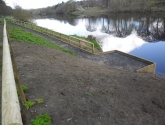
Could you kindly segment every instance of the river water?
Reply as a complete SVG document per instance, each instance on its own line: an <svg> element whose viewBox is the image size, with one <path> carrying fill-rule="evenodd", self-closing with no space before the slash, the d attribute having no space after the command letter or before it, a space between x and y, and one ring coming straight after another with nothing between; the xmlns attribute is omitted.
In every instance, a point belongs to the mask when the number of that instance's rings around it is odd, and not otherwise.
<svg viewBox="0 0 165 125"><path fill-rule="evenodd" d="M143 15L139 14L107 14L107 15L96 17L88 17L78 18L71 16L64 15L60 15L52 17L40 18L34 21L38 24L37 25L51 29L55 31L69 35L75 35L83 36L87 37L89 35L93 35L102 48L104 52L112 50L119 50L151 61L156 62L156 72L161 74L161 73L165 74L165 15L153 14L155 15L147 14Z"/></svg>

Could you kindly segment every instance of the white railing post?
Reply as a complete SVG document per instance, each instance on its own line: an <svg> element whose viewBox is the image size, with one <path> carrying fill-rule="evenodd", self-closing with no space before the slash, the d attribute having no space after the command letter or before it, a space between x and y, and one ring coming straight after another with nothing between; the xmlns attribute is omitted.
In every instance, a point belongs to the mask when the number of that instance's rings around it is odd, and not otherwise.
<svg viewBox="0 0 165 125"><path fill-rule="evenodd" d="M21 113L20 112L20 107L17 93L13 70L11 58L9 47L7 35L6 28L6 21L4 20L3 38L3 60L2 77L2 125L22 125Z"/></svg>

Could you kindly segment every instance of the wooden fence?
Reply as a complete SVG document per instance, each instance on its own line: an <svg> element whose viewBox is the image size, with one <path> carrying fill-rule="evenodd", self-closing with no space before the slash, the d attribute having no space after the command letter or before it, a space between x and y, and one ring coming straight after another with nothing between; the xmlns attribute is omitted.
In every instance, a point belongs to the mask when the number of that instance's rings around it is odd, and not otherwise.
<svg viewBox="0 0 165 125"><path fill-rule="evenodd" d="M42 33L55 38L59 40L67 43L73 46L77 47L81 49L89 52L97 56L100 55L107 54L115 52L117 52L123 55L128 57L133 58L138 61L144 62L145 63L149 65L147 66L142 68L135 71L140 72L153 73L154 75L155 71L156 63L146 60L142 58L131 55L117 50L113 50L108 52L94 52L94 44L86 41L84 40L83 40L70 36L60 33L50 30L46 28L40 27L34 24L25 22L18 20L13 19L12 22L18 25L20 25L34 30Z"/></svg>
<svg viewBox="0 0 165 125"><path fill-rule="evenodd" d="M4 20L3 38L3 55L2 78L2 125L22 125L21 113L20 112L20 107L17 93L16 86L14 78L14 76L12 64L10 52L8 40L6 29L6 21Z"/></svg>
<svg viewBox="0 0 165 125"><path fill-rule="evenodd" d="M94 53L94 44L90 42L84 41L86 40L79 39L75 37L66 35L55 31L53 31L49 29L41 27L31 23L25 22L18 20L13 19L12 22L13 23L27 28L32 29L36 31L47 35L59 40L69 44L73 46L78 47L78 48L91 53Z"/></svg>

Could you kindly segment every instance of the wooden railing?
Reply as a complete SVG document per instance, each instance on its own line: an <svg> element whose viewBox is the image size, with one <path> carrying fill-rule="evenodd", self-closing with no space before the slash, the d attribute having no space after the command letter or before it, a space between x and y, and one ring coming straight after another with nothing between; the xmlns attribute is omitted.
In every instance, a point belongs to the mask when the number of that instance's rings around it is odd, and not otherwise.
<svg viewBox="0 0 165 125"><path fill-rule="evenodd" d="M6 29L6 21L4 20L3 38L3 55L2 78L2 125L22 125L21 113L20 112L20 107L15 83L13 70L12 63L9 46Z"/></svg>
<svg viewBox="0 0 165 125"><path fill-rule="evenodd" d="M39 32L47 35L59 40L69 44L73 46L78 47L78 48L86 51L92 53L94 53L94 44L90 42L84 41L86 40L79 39L75 37L66 35L55 31L53 31L49 29L41 27L31 23L25 22L18 20L13 19L12 22L13 23L27 28L32 29Z"/></svg>
<svg viewBox="0 0 165 125"><path fill-rule="evenodd" d="M25 22L18 20L13 19L12 22L18 25L20 25L34 30L42 33L55 38L67 43L73 46L75 46L81 49L89 52L95 55L101 55L110 53L115 52L119 52L119 53L129 57L133 58L137 60L145 63L149 65L146 67L140 68L142 69L137 70L137 72L144 72L153 73L154 75L155 71L156 64L150 61L137 57L134 56L117 50L113 50L108 52L94 52L94 44L86 41L84 40L83 40L70 36L60 33L50 30L46 28L40 27L34 24Z"/></svg>

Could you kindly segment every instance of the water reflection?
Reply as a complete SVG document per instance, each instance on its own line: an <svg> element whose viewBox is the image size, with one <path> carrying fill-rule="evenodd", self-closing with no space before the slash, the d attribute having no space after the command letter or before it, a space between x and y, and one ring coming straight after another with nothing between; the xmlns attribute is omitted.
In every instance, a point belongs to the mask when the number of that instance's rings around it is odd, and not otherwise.
<svg viewBox="0 0 165 125"><path fill-rule="evenodd" d="M131 34L133 30L137 31L137 34L144 40L150 42L154 41L165 40L165 17L162 18L158 17L145 17L139 17L123 16L125 17L117 16L113 17L109 15L107 17L103 17L98 19L93 20L92 25L93 25L98 26L96 27L94 28L98 28L99 23L100 24L102 24L102 26L101 31L108 34L118 37L120 37L122 38L127 36ZM91 18L87 19L90 20L90 19Z"/></svg>
<svg viewBox="0 0 165 125"><path fill-rule="evenodd" d="M135 49L139 48L140 47L147 42L145 42L145 41L139 38L136 32L137 31L134 31L131 33L132 34L124 38L114 37L113 35L109 36L110 35L105 35L104 38L101 39L100 42L101 43L103 52L109 51L112 50L120 50L120 51L128 53ZM101 35L100 37L102 37Z"/></svg>
<svg viewBox="0 0 165 125"><path fill-rule="evenodd" d="M137 31L138 36L139 36L144 40L150 42L156 41L165 40L165 17L161 16L163 17L152 15L141 15L119 14L115 15L111 14L112 15L108 15L100 17L93 17L77 19L76 18L69 15L62 15L58 16L58 15L55 16L55 20L58 22L60 22L59 25L67 24L71 26L76 26L69 30L74 30L74 28L77 28L80 24L80 23L84 25L85 28L86 26L86 31L93 32L99 30L103 33L104 33L118 37L123 38L130 35L131 34L133 30ZM54 30L58 30L55 25L57 25L55 22L53 26L51 26ZM83 33L78 35L83 35L84 33L83 29L78 29L82 31L82 32ZM38 25L40 25L40 20L37 20ZM46 24L43 25L43 22L41 26L45 26ZM77 32L73 33L76 34L77 34ZM85 25L84 23L85 20Z"/></svg>
<svg viewBox="0 0 165 125"><path fill-rule="evenodd" d="M41 26L44 27L69 35L73 35L75 34L80 36L84 36L93 35L101 46L103 51L118 50L136 55L137 56L153 61L157 63L157 71L160 72L158 71L165 73L165 68L161 67L165 65L163 53L165 53L165 17L158 14L156 16L147 14L148 15L142 15L118 14L114 14L116 15L110 14L112 15L105 15L101 17L93 17L77 18L70 16L56 16L50 19L50 17L46 19L45 18L41 19L36 19L36 23ZM152 52L157 53L157 55L151 54ZM161 40L161 47L157 45L159 44Z"/></svg>
<svg viewBox="0 0 165 125"><path fill-rule="evenodd" d="M74 19L68 16L61 16L63 17L56 16L59 18L53 19L37 19L36 21L38 25L43 26L68 35L72 35L76 34L80 36L84 36L93 35L101 46L103 51L118 50L129 53L130 52L135 49L140 47L141 46L146 42L156 42L160 40L164 40L165 38L165 18L158 17L152 16L132 16L125 14L127 15L110 15L99 17L94 17ZM67 22L67 17L69 18Z"/></svg>

